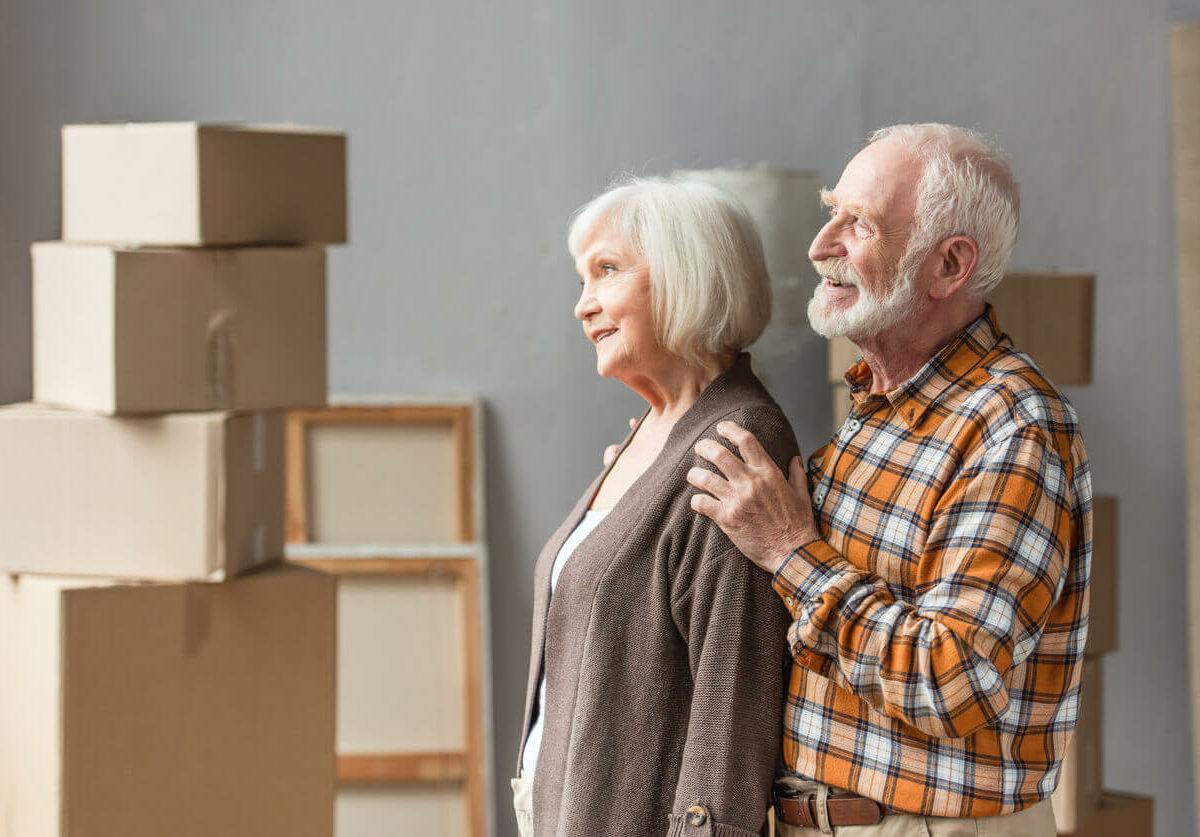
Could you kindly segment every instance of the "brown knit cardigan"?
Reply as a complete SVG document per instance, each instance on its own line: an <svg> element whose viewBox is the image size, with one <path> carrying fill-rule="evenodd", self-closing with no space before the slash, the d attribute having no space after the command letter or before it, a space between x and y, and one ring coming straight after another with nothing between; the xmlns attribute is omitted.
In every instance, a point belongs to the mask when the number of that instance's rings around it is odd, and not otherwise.
<svg viewBox="0 0 1200 837"><path fill-rule="evenodd" d="M689 507L693 490L684 477L693 465L711 466L692 451L700 437L721 440L713 426L730 419L749 429L783 470L799 449L785 416L750 370L750 356L743 354L712 383L675 425L658 457L569 558L550 597L550 572L555 556L588 507L608 469L598 476L542 551L536 566L532 649L522 743L530 730L537 684L544 666L547 682L544 732L534 777L533 818L538 837L614 835L753 835L763 833L770 789L780 749L787 614L767 575L744 558L715 524ZM685 812L696 804L706 809L699 826L690 822Z"/></svg>

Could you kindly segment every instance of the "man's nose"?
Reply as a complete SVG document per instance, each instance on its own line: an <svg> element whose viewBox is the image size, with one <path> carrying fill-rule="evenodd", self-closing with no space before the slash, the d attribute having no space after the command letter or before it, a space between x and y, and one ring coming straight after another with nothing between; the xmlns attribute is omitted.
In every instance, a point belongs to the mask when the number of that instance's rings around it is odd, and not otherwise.
<svg viewBox="0 0 1200 837"><path fill-rule="evenodd" d="M844 246L837 237L833 222L830 221L823 226L814 239L809 249L808 255L811 261L820 261L827 258L837 257L841 258L846 256L847 252Z"/></svg>

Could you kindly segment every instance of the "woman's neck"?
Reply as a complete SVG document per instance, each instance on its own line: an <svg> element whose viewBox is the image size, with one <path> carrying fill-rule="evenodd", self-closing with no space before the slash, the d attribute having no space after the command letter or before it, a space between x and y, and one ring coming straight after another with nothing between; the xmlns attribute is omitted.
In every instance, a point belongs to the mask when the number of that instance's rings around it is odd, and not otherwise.
<svg viewBox="0 0 1200 837"><path fill-rule="evenodd" d="M656 424L674 424L694 403L707 386L733 363L734 357L724 358L710 358L702 365L689 364L680 359L656 366L648 365L621 381L646 400L651 408L646 420Z"/></svg>

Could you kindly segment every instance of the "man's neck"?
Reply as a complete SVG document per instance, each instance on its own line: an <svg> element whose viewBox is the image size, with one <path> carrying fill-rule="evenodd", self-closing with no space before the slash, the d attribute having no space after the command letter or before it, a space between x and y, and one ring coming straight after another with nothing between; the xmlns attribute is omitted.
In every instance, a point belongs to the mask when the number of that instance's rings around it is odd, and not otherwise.
<svg viewBox="0 0 1200 837"><path fill-rule="evenodd" d="M979 302L932 311L926 310L888 330L864 339L853 341L861 353L872 373L871 393L889 392L909 380L934 356L954 339L984 312L984 304Z"/></svg>

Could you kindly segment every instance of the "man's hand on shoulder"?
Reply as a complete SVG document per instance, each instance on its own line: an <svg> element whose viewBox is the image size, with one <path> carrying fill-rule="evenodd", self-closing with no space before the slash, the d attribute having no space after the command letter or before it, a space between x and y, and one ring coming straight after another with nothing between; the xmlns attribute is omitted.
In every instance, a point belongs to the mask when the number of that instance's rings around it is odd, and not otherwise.
<svg viewBox="0 0 1200 837"><path fill-rule="evenodd" d="M691 498L691 508L712 519L750 560L765 571L774 574L794 549L818 538L803 462L795 456L789 464L789 477L785 476L750 432L733 422L721 422L716 428L718 433L737 447L741 458L714 440L702 439L695 447L696 454L712 463L720 473L716 474L704 468L692 467L687 474L688 482L702 491Z"/></svg>

